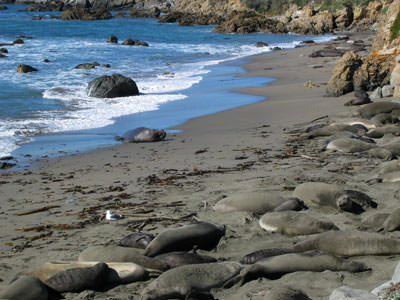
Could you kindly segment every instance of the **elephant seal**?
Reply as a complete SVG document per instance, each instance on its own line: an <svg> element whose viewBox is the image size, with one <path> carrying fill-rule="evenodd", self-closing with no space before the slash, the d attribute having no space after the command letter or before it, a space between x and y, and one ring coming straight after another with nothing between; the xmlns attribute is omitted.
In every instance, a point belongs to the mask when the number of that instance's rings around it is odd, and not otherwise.
<svg viewBox="0 0 400 300"><path fill-rule="evenodd" d="M392 124L397 122L397 120L393 117L392 113L380 113L371 118L371 122L372 121L378 125L382 126L383 125L388 124Z"/></svg>
<svg viewBox="0 0 400 300"><path fill-rule="evenodd" d="M373 148L365 152L361 153L361 156L365 155L369 157L378 158L384 160L391 160L393 159L393 155L392 152L386 149L376 147L378 148Z"/></svg>
<svg viewBox="0 0 400 300"><path fill-rule="evenodd" d="M394 160L387 162L383 162L383 163L379 165L378 175L382 175L393 172L400 171L400 160Z"/></svg>
<svg viewBox="0 0 400 300"><path fill-rule="evenodd" d="M366 104L371 103L371 100L367 92L366 91L361 89L358 89L354 91L354 94L356 98L349 101L344 104L346 106L351 106L362 105Z"/></svg>
<svg viewBox="0 0 400 300"><path fill-rule="evenodd" d="M308 139L312 139L317 137L330 136L336 134L340 132L350 132L354 134L361 135L362 135L369 130L366 127L361 124L350 124L352 125L347 124L333 123L326 126L312 130L307 136Z"/></svg>
<svg viewBox="0 0 400 300"><path fill-rule="evenodd" d="M400 208L398 208L391 212L391 213L387 218L384 223L383 226L383 230L386 232L390 232L398 230L400 227Z"/></svg>
<svg viewBox="0 0 400 300"><path fill-rule="evenodd" d="M350 138L341 138L330 141L326 147L327 150L333 150L346 153L354 153L367 151L373 148L377 147L377 145L356 139Z"/></svg>
<svg viewBox="0 0 400 300"><path fill-rule="evenodd" d="M81 292L85 290L95 290L97 291L103 289L107 283L107 274L109 271L107 264L101 262L91 267L74 268L59 272L54 275L45 281L45 284L52 288L54 290L60 293L67 292Z"/></svg>
<svg viewBox="0 0 400 300"><path fill-rule="evenodd" d="M379 234L356 231L331 231L329 232L325 232L309 238L295 245L294 249L301 251L313 250L314 249L341 256L352 256L375 255L385 255L400 254L400 240L383 236Z"/></svg>
<svg viewBox="0 0 400 300"><path fill-rule="evenodd" d="M281 248L272 248L268 249L263 249L255 251L244 256L240 261L240 263L245 264L253 264L260 260L271 257L285 254L294 253L298 253L299 251L293 249Z"/></svg>
<svg viewBox="0 0 400 300"><path fill-rule="evenodd" d="M160 141L164 140L166 136L166 132L163 130L151 129L143 127L140 127L133 130L128 131L124 133L122 137L116 136L116 140L133 143L146 142L153 142Z"/></svg>
<svg viewBox="0 0 400 300"><path fill-rule="evenodd" d="M387 101L378 101L380 102L375 102L367 104L361 108L356 112L355 111L356 116L361 116L361 117L369 119L378 114L383 113L389 113L396 109L400 109L400 104L398 103Z"/></svg>
<svg viewBox="0 0 400 300"><path fill-rule="evenodd" d="M24 276L19 278L4 288L2 292L0 292L0 299L15 300L47 300L48 298L49 292L47 287L42 281L35 277L27 275L29 276Z"/></svg>
<svg viewBox="0 0 400 300"><path fill-rule="evenodd" d="M277 279L288 273L301 271L322 272L327 270L334 271L363 272L370 269L363 264L358 262L351 261L328 254L317 251L306 251L308 252L296 253L292 253L276 256L261 260L254 264L248 266L241 272L240 279L241 285L249 281L263 277L270 279Z"/></svg>
<svg viewBox="0 0 400 300"><path fill-rule="evenodd" d="M273 211L274 212L293 211L299 211L307 208L303 201L297 198L291 197L280 205L274 208Z"/></svg>
<svg viewBox="0 0 400 300"><path fill-rule="evenodd" d="M267 213L263 215L259 221L259 226L268 232L294 236L297 235L306 235L323 232L331 230L340 230L332 222L319 220L309 215L297 212L289 211L284 212L277 212Z"/></svg>
<svg viewBox="0 0 400 300"><path fill-rule="evenodd" d="M225 235L225 227L211 223L205 222L199 222L193 224L187 225L177 228L165 230L155 237L145 249L144 255L152 257L163 253L175 251L188 251L194 248L210 251L217 246L221 237Z"/></svg>
<svg viewBox="0 0 400 300"><path fill-rule="evenodd" d="M168 269L168 265L162 262L157 259L153 258L143 255L143 251L139 249L126 247L114 246L90 246L80 253L78 261L82 262L87 261L94 261L117 262L129 262L137 264L145 268L155 270L163 271Z"/></svg>
<svg viewBox="0 0 400 300"><path fill-rule="evenodd" d="M263 293L262 299L265 300L311 300L303 291L296 288L294 288L290 286L273 286L270 288L263 288L261 292L260 290L257 294ZM248 296L249 292L246 296ZM252 294L251 292L250 295ZM252 299L254 298L249 298Z"/></svg>
<svg viewBox="0 0 400 300"><path fill-rule="evenodd" d="M381 138L386 134L392 134L396 135L400 134L400 127L399 125L395 125L392 124L383 126L373 129L369 130L366 134L367 137L374 138Z"/></svg>
<svg viewBox="0 0 400 300"><path fill-rule="evenodd" d="M165 263L170 267L168 268L173 268L184 265L193 264L212 263L218 261L214 258L209 256L199 254L195 252L195 253L180 251L174 251L176 252L171 252L158 255L155 258Z"/></svg>
<svg viewBox="0 0 400 300"><path fill-rule="evenodd" d="M223 213L229 213L239 211L260 214L270 211L281 205L287 200L282 196L276 192L270 191L265 191L261 192L242 193L230 196L227 197L217 202L213 207L216 212Z"/></svg>
<svg viewBox="0 0 400 300"><path fill-rule="evenodd" d="M302 200L306 205L322 207L329 207L355 213L361 213L368 207L376 208L377 204L367 195L361 192L353 190L345 190L341 187L335 184L330 184L319 182L306 182L308 183L303 183L297 186L293 192L293 196Z"/></svg>
<svg viewBox="0 0 400 300"><path fill-rule="evenodd" d="M177 298L188 299L191 293L198 292L208 292L213 288L217 288L221 287L227 282L239 274L242 269L242 265L236 262L223 262L221 263L215 263L197 264L181 266L167 271L162 274L144 289L141 295L141 300L157 300Z"/></svg>
<svg viewBox="0 0 400 300"><path fill-rule="evenodd" d="M129 263L107 262L107 266L109 267L106 280L108 284L124 284L146 279L148 275L147 270L141 266L133 263ZM92 267L100 262L78 262L54 261L52 262L48 262L44 264L37 269L22 272L18 275L31 275L36 277L43 281L45 281L51 277L59 272L65 271L69 269Z"/></svg>
<svg viewBox="0 0 400 300"><path fill-rule="evenodd" d="M148 245L154 238L154 235L146 233L140 232L136 232L138 233L133 233L126 236L118 242L118 245L124 247L129 247L136 248L145 249Z"/></svg>

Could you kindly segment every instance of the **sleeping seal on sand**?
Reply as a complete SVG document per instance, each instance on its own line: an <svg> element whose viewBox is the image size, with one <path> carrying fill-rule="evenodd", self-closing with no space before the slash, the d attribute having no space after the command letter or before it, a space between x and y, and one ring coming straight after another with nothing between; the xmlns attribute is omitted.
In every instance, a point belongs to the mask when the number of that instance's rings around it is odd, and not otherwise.
<svg viewBox="0 0 400 300"><path fill-rule="evenodd" d="M357 213L363 212L365 208L370 208L368 207L376 208L377 204L367 195L361 192L353 190L344 190L342 187L335 184L329 184L321 182L309 182L298 185L293 192L293 196L302 200L307 205L313 206L337 208L346 211Z"/></svg>
<svg viewBox="0 0 400 300"><path fill-rule="evenodd" d="M355 111L355 115L365 118L369 119L378 114L383 113L389 113L393 111L393 110L400 109L400 103L398 103L387 101L378 101L380 102L375 102L367 104L361 108L356 112Z"/></svg>
<svg viewBox="0 0 400 300"><path fill-rule="evenodd" d="M331 141L327 144L326 149L329 150L333 150L346 153L354 153L367 151L373 148L377 147L377 145L375 144L366 142L358 139L348 138L340 138Z"/></svg>
<svg viewBox="0 0 400 300"><path fill-rule="evenodd" d="M118 136L117 135L116 140L121 141L133 143L146 142L153 142L160 141L164 140L166 136L166 132L163 130L144 128L146 127L140 127L133 130L128 131L124 133L122 137Z"/></svg>
<svg viewBox="0 0 400 300"><path fill-rule="evenodd" d="M173 299L177 298L182 299L189 299L190 294L195 293L203 293L208 292L213 288L220 288L227 282L239 274L242 269L242 265L236 262L224 262L220 263L213 263L186 265L175 268L165 272L147 286L143 291L140 300L152 300Z"/></svg>

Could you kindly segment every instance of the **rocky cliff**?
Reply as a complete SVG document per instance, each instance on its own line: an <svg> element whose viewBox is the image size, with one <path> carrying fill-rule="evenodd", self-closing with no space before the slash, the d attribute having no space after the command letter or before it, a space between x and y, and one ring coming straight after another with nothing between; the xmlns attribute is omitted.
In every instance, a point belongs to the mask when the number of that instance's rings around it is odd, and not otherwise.
<svg viewBox="0 0 400 300"><path fill-rule="evenodd" d="M235 11L241 11L249 9L243 4L243 1L239 0L176 0L174 10L180 12L195 14L216 15L225 16Z"/></svg>

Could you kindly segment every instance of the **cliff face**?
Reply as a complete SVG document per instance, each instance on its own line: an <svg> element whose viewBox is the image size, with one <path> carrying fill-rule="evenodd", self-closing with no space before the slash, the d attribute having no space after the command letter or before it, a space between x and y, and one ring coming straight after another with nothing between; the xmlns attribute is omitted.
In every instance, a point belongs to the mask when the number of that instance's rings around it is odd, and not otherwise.
<svg viewBox="0 0 400 300"><path fill-rule="evenodd" d="M382 13L379 19L379 24L376 36L374 40L373 46L373 50L389 49L400 45L400 1L393 1L387 8L386 13ZM392 30L395 33L392 37Z"/></svg>
<svg viewBox="0 0 400 300"><path fill-rule="evenodd" d="M201 14L210 15L214 14L219 15L226 15L234 11L241 11L246 10L246 7L243 5L241 0L175 0L175 6L174 10L177 11L186 13Z"/></svg>

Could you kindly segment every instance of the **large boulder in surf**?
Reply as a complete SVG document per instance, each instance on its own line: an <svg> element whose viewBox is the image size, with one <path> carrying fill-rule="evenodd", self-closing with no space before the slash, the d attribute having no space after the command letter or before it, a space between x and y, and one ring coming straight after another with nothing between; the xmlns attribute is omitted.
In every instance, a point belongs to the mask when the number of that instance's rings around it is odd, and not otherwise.
<svg viewBox="0 0 400 300"><path fill-rule="evenodd" d="M139 91L137 86L135 82L131 78L123 76L119 74L114 74L110 76L105 75L97 78L89 82L87 89L87 94L91 97L106 98L110 98L132 96L139 95Z"/></svg>
<svg viewBox="0 0 400 300"><path fill-rule="evenodd" d="M39 71L37 69L31 66L23 64L21 64L17 66L17 72L20 73L27 73Z"/></svg>
<svg viewBox="0 0 400 300"><path fill-rule="evenodd" d="M76 7L65 10L64 12L60 17L60 19L65 20L98 20L111 19L112 17L111 13L107 10L103 8L87 8Z"/></svg>

